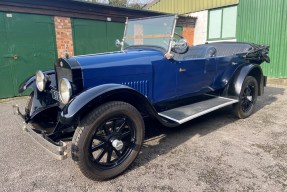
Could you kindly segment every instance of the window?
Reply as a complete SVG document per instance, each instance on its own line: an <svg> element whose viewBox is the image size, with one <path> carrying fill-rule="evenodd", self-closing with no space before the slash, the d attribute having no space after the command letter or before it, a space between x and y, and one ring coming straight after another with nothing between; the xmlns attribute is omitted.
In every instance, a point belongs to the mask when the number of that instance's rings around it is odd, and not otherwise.
<svg viewBox="0 0 287 192"><path fill-rule="evenodd" d="M228 7L219 9L211 10L209 11L208 22L208 40L215 40L228 39L232 39L236 38L236 30L237 10L237 6L231 6L233 7Z"/></svg>

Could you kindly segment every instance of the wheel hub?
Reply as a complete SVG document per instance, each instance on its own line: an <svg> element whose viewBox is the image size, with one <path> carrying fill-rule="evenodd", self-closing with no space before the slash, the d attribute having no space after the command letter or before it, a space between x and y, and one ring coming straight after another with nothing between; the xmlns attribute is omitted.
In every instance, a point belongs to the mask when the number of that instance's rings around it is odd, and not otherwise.
<svg viewBox="0 0 287 192"><path fill-rule="evenodd" d="M247 99L250 101L252 101L252 96L247 96Z"/></svg>
<svg viewBox="0 0 287 192"><path fill-rule="evenodd" d="M112 141L112 145L115 149L119 151L120 150L122 150L123 146L123 142L120 140L115 139L115 140Z"/></svg>

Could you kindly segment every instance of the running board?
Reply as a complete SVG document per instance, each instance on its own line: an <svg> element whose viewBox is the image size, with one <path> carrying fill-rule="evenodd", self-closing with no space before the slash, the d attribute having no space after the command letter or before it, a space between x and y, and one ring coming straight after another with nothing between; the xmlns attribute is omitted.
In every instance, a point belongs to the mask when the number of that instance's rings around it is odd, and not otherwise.
<svg viewBox="0 0 287 192"><path fill-rule="evenodd" d="M199 102L184 106L183 106L165 111L158 113L160 116L173 121L179 124L182 124L186 122L191 120L208 113L224 107L238 102L238 100L231 99L222 97L216 97L214 98Z"/></svg>

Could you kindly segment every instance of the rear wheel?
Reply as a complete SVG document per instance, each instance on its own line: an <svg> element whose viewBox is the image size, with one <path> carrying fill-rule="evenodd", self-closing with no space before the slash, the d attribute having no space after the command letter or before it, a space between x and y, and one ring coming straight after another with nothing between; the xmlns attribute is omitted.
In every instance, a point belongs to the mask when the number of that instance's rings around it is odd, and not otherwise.
<svg viewBox="0 0 287 192"><path fill-rule="evenodd" d="M254 111L254 109L258 94L258 85L257 81L254 77L250 76L247 76L244 81L242 86L241 91L239 98L239 102L233 105L233 111L236 117L241 118L241 119L249 117Z"/></svg>
<svg viewBox="0 0 287 192"><path fill-rule="evenodd" d="M86 116L81 122L74 135L72 142L72 156L83 174L87 177L93 180L104 180L112 178L118 175L128 168L128 167L134 160L137 156L141 148L144 137L144 123L140 113L130 104L122 102L110 102L100 106Z"/></svg>

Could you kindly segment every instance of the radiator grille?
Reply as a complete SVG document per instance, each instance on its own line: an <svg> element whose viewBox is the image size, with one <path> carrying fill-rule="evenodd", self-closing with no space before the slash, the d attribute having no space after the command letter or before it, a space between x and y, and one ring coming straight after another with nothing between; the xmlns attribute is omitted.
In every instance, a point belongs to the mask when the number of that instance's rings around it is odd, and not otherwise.
<svg viewBox="0 0 287 192"><path fill-rule="evenodd" d="M72 83L73 83L72 72L70 69L61 67L56 67L55 71L56 69L57 81L57 85L59 89L60 80L63 78L66 78L68 80Z"/></svg>

